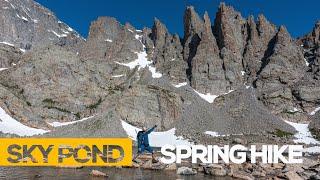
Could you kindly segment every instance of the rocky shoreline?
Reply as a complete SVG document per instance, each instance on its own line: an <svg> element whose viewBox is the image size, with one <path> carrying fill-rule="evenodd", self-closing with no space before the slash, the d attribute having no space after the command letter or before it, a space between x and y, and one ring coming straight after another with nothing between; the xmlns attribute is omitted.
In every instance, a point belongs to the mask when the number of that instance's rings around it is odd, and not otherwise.
<svg viewBox="0 0 320 180"><path fill-rule="evenodd" d="M189 160L184 161L180 164L162 164L161 162L153 163L151 155L146 155L141 157L135 162L134 162L132 167L116 167L119 168L138 168L147 170L158 171L171 171L176 172L177 175L188 176L193 176L197 174L203 174L208 175L214 177L221 177L235 179L244 179L248 180L259 179L275 179L273 180L282 179L294 180L305 179L311 179L313 180L320 179L320 156L304 157L303 160L304 164L285 164L281 163L273 164L264 164L259 162L254 164L247 162L240 164L229 163L227 164L222 162L215 164L191 164ZM103 174L107 176L108 172L106 171L97 173L97 176Z"/></svg>

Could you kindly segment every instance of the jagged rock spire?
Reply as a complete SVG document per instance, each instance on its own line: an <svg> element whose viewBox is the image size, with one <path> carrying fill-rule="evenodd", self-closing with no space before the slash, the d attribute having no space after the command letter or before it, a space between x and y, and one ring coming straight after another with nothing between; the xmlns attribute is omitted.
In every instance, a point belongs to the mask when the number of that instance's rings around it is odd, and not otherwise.
<svg viewBox="0 0 320 180"><path fill-rule="evenodd" d="M182 51L182 47L179 36L177 34L171 35L168 31L166 27L159 19L155 18L153 27L150 36L154 44L154 48L152 54L152 58L157 69L165 75L175 84L181 83L182 82L186 82L186 76L185 72L187 68L187 65L185 61L183 61Z"/></svg>
<svg viewBox="0 0 320 180"><path fill-rule="evenodd" d="M152 30L152 40L153 40L155 45L160 44L164 45L166 36L167 36L168 31L166 27L163 23L161 23L159 19L155 18L154 23Z"/></svg>
<svg viewBox="0 0 320 180"><path fill-rule="evenodd" d="M198 34L200 37L202 30L203 32L203 21L199 16L197 12L195 10L193 6L190 6L186 8L184 15L184 38L185 40L189 38L188 37L195 35L193 34Z"/></svg>

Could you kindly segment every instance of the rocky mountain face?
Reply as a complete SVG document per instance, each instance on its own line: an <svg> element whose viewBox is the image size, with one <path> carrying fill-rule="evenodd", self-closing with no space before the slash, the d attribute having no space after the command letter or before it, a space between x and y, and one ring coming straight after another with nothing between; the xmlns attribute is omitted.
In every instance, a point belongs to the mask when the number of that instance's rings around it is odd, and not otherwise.
<svg viewBox="0 0 320 180"><path fill-rule="evenodd" d="M282 26L278 28L274 25L267 21L263 15L259 15L257 22L252 15L247 19L243 18L240 13L236 11L231 7L221 4L218 10L213 27L207 12L201 19L192 7L187 8L184 18L185 25L184 46L184 59L188 64L187 75L191 86L195 89L203 93L207 93L219 95L229 91L237 89L245 85L254 87L257 91L258 99L262 102L275 114L287 119L307 119L307 113L309 109L303 105L297 95L294 95L295 88L301 81L302 75L307 71L302 50L290 36L285 27Z"/></svg>
<svg viewBox="0 0 320 180"><path fill-rule="evenodd" d="M308 69L304 76L299 85L294 88L294 93L306 108L311 112L314 106L319 106L319 102L320 98L319 94L320 92L320 73L319 75L320 66L319 61L320 63L320 21L318 21L312 31L308 34L298 39L297 44L303 47L304 54L305 60L308 65ZM310 127L314 133L320 137L320 128L319 123L320 119L319 116L319 112L314 113L315 111L312 112L312 114L316 114L311 118L311 122Z"/></svg>
<svg viewBox="0 0 320 180"><path fill-rule="evenodd" d="M0 43L5 44L10 46L14 46L22 51L29 50L36 47L41 47L45 46L49 44L54 44L62 46L74 46L78 43L83 42L83 38L71 28L63 22L59 21L51 11L45 8L36 2L32 0L2 0L0 3L1 10L0 13L0 21L1 25L0 30Z"/></svg>
<svg viewBox="0 0 320 180"><path fill-rule="evenodd" d="M0 3L2 9L0 19L4 25L0 27L0 63L3 68L9 68L0 72L0 107L20 122L28 126L50 130L49 136L74 136L83 132L83 136L124 135L123 131L117 131L121 126L121 120L137 126L151 126L158 123L160 130L167 130L176 127L177 133L187 137L198 137L205 136L204 131L212 131L222 134L253 134L264 135L279 130L291 133L295 133L295 129L282 120L306 121L312 117L308 114L319 105L318 80L319 65L317 61L319 54L319 24L314 28L313 32L298 40L294 40L283 25L278 28L261 15L256 19L251 16L246 19L231 7L221 3L215 18L212 22L207 12L201 18L193 7L187 7L184 16L184 36L180 37L176 34L171 34L161 20L155 19L153 27L138 30L128 23L124 25L111 17L101 17L91 23L88 37L86 41L68 26L60 21L48 10L31 0L18 1L14 0L7 0ZM56 121L61 123L78 120L89 116L95 116L85 122L61 128L56 128L50 124Z"/></svg>

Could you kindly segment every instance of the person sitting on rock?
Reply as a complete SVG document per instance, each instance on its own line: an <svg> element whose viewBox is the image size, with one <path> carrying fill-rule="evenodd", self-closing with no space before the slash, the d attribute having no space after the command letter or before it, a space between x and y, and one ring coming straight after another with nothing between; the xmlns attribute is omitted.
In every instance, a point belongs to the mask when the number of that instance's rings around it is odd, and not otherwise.
<svg viewBox="0 0 320 180"><path fill-rule="evenodd" d="M152 147L149 144L149 139L148 135L158 126L156 125L149 129L148 129L145 127L143 127L141 131L139 131L137 135L138 151L137 155L134 157L133 161L135 162L138 157L139 156L146 151L150 152L152 155L152 160L153 162L157 162L155 158L154 152Z"/></svg>

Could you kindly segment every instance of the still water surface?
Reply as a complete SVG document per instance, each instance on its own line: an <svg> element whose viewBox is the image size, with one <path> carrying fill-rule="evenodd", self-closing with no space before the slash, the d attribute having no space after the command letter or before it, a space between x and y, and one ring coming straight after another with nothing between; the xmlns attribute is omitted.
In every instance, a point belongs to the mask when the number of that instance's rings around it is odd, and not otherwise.
<svg viewBox="0 0 320 180"><path fill-rule="evenodd" d="M200 179L209 180L207 179L223 180L227 178L220 178L204 175L200 173L194 176L180 176L176 174L176 171L155 171L138 169L130 168L111 168L91 167L87 167L80 169L57 168L49 167L0 167L0 179L12 179L21 180L25 179L44 180L78 180L85 179L98 180L102 179L121 180L133 179L134 180L171 180L182 179L187 180ZM92 169L95 169L108 174L110 176L107 178L93 177L89 175Z"/></svg>

